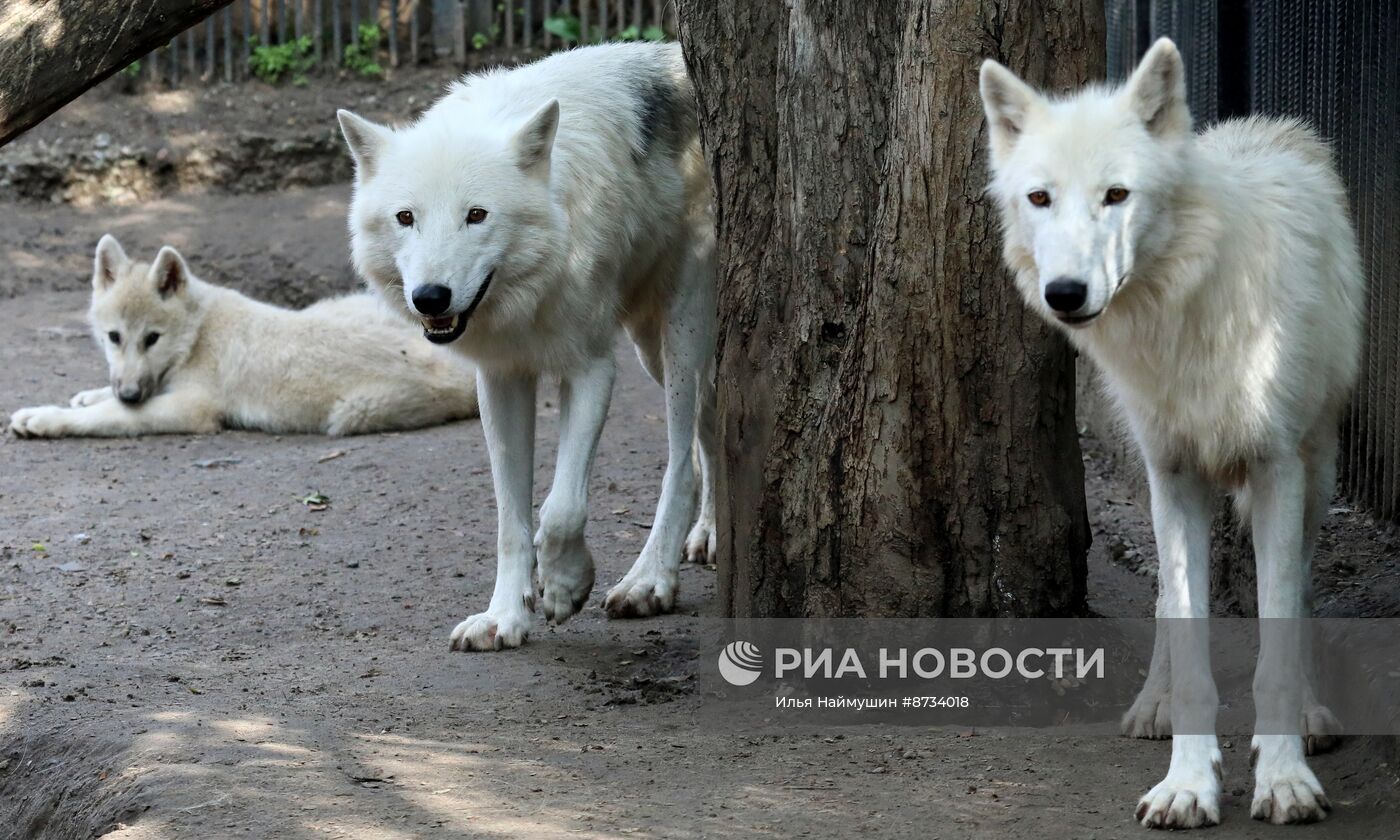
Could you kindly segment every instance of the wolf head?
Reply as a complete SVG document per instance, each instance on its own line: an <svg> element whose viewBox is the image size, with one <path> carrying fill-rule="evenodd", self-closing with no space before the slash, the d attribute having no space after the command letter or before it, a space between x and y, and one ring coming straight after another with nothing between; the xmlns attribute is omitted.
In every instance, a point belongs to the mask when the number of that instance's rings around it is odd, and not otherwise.
<svg viewBox="0 0 1400 840"><path fill-rule="evenodd" d="M989 126L993 175L991 189L1001 208L1005 231L1005 255L1030 306L1055 323L1084 328L1101 315L1118 292L1133 281L1135 267L1162 249L1174 233L1168 208L1184 167L1192 130L1181 57L1171 40L1160 39L1151 48L1129 80L1118 89L1090 88L1062 100L1046 99L999 63L988 59L981 67L980 90Z"/></svg>
<svg viewBox="0 0 1400 840"><path fill-rule="evenodd" d="M337 116L356 165L355 189L350 214L353 260L361 274L390 294L400 293L409 312L423 322L426 336L435 343L451 343L466 331L469 319L499 323L529 315L542 296L541 283L563 261L564 221L550 187L551 156L560 111L553 101L524 121L482 124L479 118L453 120L452 102L438 105L448 109L403 130L380 126L342 109Z"/></svg>
<svg viewBox="0 0 1400 840"><path fill-rule="evenodd" d="M163 247L152 264L131 261L113 235L103 235L97 246L92 277L93 293L88 317L95 339L107 357L112 391L124 403L137 406L159 392L168 374L189 356L198 334L197 308L188 293L190 276L186 263L174 247Z"/></svg>

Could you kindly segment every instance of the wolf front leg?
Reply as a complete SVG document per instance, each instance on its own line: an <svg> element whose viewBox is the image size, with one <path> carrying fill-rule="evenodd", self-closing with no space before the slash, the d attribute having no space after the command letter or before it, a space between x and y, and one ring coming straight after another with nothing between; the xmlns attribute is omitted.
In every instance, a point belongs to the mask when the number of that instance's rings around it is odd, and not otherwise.
<svg viewBox="0 0 1400 840"><path fill-rule="evenodd" d="M641 554L627 575L608 593L604 608L614 618L647 616L671 611L675 605L680 559L695 508L696 474L692 453L696 435L697 405L700 398L700 377L714 356L714 288L706 273L711 270L707 253L692 256L682 270L677 296L660 331L662 377L666 400L668 447L668 461L653 526Z"/></svg>
<svg viewBox="0 0 1400 840"><path fill-rule="evenodd" d="M69 403L71 407L83 407L95 404L102 401L116 398L110 386L105 386L100 388L81 391L72 397Z"/></svg>
<svg viewBox="0 0 1400 840"><path fill-rule="evenodd" d="M1156 828L1192 828L1219 823L1222 782L1221 758L1215 733L1218 694L1211 674L1208 642L1210 489L1200 474L1163 467L1148 456L1152 515L1159 557L1159 633L1165 625L1170 663L1172 752L1168 775L1140 800L1135 814L1144 826Z"/></svg>
<svg viewBox="0 0 1400 840"><path fill-rule="evenodd" d="M561 623L582 608L594 584L594 563L585 541L588 484L600 435L608 412L615 374L614 359L610 354L590 361L584 369L563 377L560 388L560 442L553 485L540 511L540 525L534 541L537 553L540 600L546 619Z"/></svg>
<svg viewBox="0 0 1400 840"><path fill-rule="evenodd" d="M493 593L487 610L457 624L451 634L451 650L496 650L521 646L528 634L535 599L531 580L535 558L532 536L532 488L534 460L536 375L516 372L498 372L478 370L478 388L482 421L490 462L498 515L497 570Z"/></svg>
<svg viewBox="0 0 1400 840"><path fill-rule="evenodd" d="M1260 649L1253 687L1256 710L1256 733L1252 742L1256 785L1251 809L1252 817L1278 824L1323 820L1331 806L1316 776L1306 762L1300 722L1305 691L1304 641L1308 570L1304 552L1306 473L1302 459L1291 451L1250 465L1249 479L1253 502L1252 526L1256 552L1260 622Z"/></svg>
<svg viewBox="0 0 1400 840"><path fill-rule="evenodd" d="M11 418L11 429L18 437L57 437L76 436L99 437L121 437L173 433L211 433L221 428L215 401L202 392L177 390L157 395L139 406L128 406L113 398L80 407L43 406L18 410Z"/></svg>

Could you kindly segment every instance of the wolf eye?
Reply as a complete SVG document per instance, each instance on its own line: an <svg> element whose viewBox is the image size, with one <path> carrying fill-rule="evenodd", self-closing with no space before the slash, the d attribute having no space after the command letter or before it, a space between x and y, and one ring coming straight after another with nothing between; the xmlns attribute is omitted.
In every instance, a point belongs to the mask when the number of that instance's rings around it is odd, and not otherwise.
<svg viewBox="0 0 1400 840"><path fill-rule="evenodd" d="M466 221L469 224L477 224L485 220L488 214L485 209L478 207L473 207L467 212Z"/></svg>
<svg viewBox="0 0 1400 840"><path fill-rule="evenodd" d="M119 345L121 341L121 334L117 331L110 331L107 335L108 339L115 345Z"/></svg>
<svg viewBox="0 0 1400 840"><path fill-rule="evenodd" d="M1107 190L1104 200L1105 205L1115 205L1124 201L1129 197L1129 190L1119 187L1115 187Z"/></svg>
<svg viewBox="0 0 1400 840"><path fill-rule="evenodd" d="M395 217L399 224L406 227L414 225L414 214L408 210L402 210L397 212Z"/></svg>
<svg viewBox="0 0 1400 840"><path fill-rule="evenodd" d="M1041 190L1037 190L1028 194L1028 199L1035 207L1048 207L1051 203L1051 198L1048 192Z"/></svg>
<svg viewBox="0 0 1400 840"><path fill-rule="evenodd" d="M151 332L146 335L144 341L144 346L148 349L155 345L161 336L161 334L157 332Z"/></svg>

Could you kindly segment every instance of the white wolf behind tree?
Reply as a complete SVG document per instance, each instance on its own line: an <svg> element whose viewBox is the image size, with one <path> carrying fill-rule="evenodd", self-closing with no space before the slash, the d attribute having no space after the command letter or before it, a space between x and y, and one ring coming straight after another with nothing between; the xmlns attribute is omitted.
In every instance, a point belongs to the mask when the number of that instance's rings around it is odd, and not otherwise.
<svg viewBox="0 0 1400 840"><path fill-rule="evenodd" d="M693 96L678 45L600 45L569 51L526 66L466 77L410 126L391 130L342 110L339 122L358 166L350 220L354 265L422 323L427 339L455 348L478 365L479 394L498 507L497 578L487 610L461 621L450 634L453 649L487 650L519 646L526 639L536 598L533 569L546 618L560 623L582 607L594 583L594 564L584 538L589 478L614 379L613 349L617 333L627 330L647 371L665 388L669 458L651 534L630 572L610 591L605 606L613 616L645 616L674 608L682 552L701 560L713 554L713 442L715 314L711 198L700 149ZM541 377L560 378L561 431L555 478L534 530L532 503L536 386ZM699 476L691 459L698 439ZM701 508L692 528L697 489Z"/></svg>
<svg viewBox="0 0 1400 840"><path fill-rule="evenodd" d="M1194 135L1186 102L1184 65L1175 46L1164 38L1153 46L1127 84L1118 89L1094 88L1060 99L1044 98L995 61L982 66L981 87L991 139L992 186L1005 225L1005 257L1029 306L1063 331L1099 368L1109 396L1122 413L1147 465L1160 571L1157 615L1160 632L1147 684L1123 723L1130 734L1164 735L1168 724L1173 738L1170 770L1140 801L1136 815L1147 827L1190 828L1220 821L1221 761L1215 730L1217 698L1207 647L1209 535L1213 490L1232 491L1255 539L1262 643L1254 684L1256 718L1254 817L1278 823L1320 820L1330 805L1305 758L1305 740L1330 736L1337 723L1317 702L1307 678L1301 621L1310 609L1311 557L1334 488L1339 416L1357 377L1364 284L1344 190L1325 144L1294 119L1233 120Z"/></svg>

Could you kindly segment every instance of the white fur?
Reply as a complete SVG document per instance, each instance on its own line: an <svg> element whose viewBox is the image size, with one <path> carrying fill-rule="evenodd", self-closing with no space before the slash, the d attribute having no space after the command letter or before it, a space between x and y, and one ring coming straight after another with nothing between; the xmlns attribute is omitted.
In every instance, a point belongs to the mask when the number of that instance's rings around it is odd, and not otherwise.
<svg viewBox="0 0 1400 840"><path fill-rule="evenodd" d="M1310 565L1315 539L1333 490L1339 416L1357 376L1364 284L1343 190L1326 147L1297 121L1256 118L1232 121L1193 135L1185 102L1184 68L1174 44L1161 39L1120 89L1092 88L1062 99L1043 98L996 62L985 62L980 82L990 130L994 192L1005 227L1005 257L1027 302L1093 360L1142 452L1148 470L1160 569L1158 616L1160 629L1149 680L1124 722L1127 733L1158 737L1175 730L1171 771L1139 804L1139 819L1153 827L1192 827L1220 821L1214 729L1216 700L1206 636L1211 495L1220 488L1233 491L1254 531L1263 642L1255 681L1258 737L1254 816L1282 823L1322 819L1328 804L1304 757L1301 727L1336 725L1311 696L1297 623L1310 609ZM1067 276L1088 286L1078 311L1056 313L1045 299L1047 284ZM1108 189L1128 189L1127 200L1107 204ZM1029 198L1036 190L1049 193L1050 206L1035 206Z"/></svg>
<svg viewBox="0 0 1400 840"><path fill-rule="evenodd" d="M450 636L453 649L486 650L514 647L525 641L536 597L530 577L538 562L538 591L547 618L560 623L581 607L593 585L593 562L584 540L589 475L611 394L615 336L626 328L646 369L666 388L669 458L654 526L637 562L607 598L612 616L648 615L673 609L682 552L706 560L713 552L713 361L715 334L712 215L689 84L678 45L610 45L568 51L526 66L465 77L414 124L393 130L341 111L341 125L358 167L350 219L356 269L429 327L448 324L459 333L450 346L479 364L480 396L498 506L498 566L495 589L486 611L459 623ZM555 477L535 531L531 516L536 383L542 375L561 380L561 437ZM430 318L415 310L414 291L434 285L450 289L450 308ZM697 488L702 500L700 518L691 526ZM699 438L699 482L691 457Z"/></svg>
<svg viewBox="0 0 1400 840"><path fill-rule="evenodd" d="M151 264L130 260L112 235L106 235L97 245L89 319L95 338L107 357L112 385L76 394L69 407L49 406L22 409L11 417L10 429L20 437L127 436L161 433L205 433L228 427L282 433L352 434L423 427L476 415L473 368L457 356L427 344L371 292L322 301L298 312L275 307L196 279L179 253L167 245Z"/></svg>

